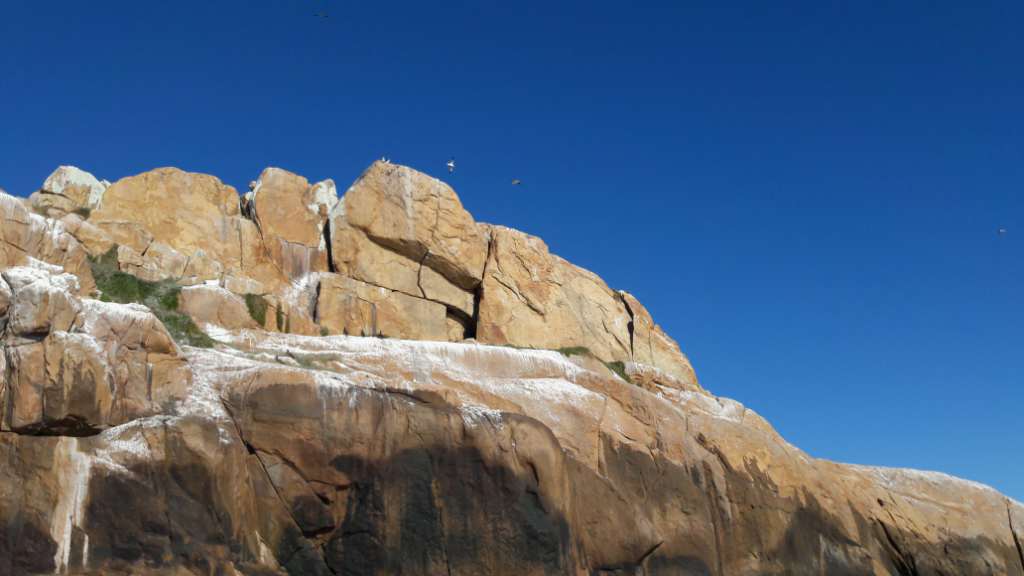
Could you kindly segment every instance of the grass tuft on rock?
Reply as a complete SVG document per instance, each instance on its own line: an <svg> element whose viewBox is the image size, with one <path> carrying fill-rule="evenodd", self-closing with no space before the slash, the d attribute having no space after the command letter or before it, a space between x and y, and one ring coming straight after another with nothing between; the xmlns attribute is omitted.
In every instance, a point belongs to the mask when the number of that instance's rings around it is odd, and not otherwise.
<svg viewBox="0 0 1024 576"><path fill-rule="evenodd" d="M563 355L568 357L575 356L593 356L589 348L582 346L574 346L570 347L557 348L557 351Z"/></svg>
<svg viewBox="0 0 1024 576"><path fill-rule="evenodd" d="M611 362L605 362L606 367L621 378L628 383L632 384L633 383L627 372L626 373L625 363L621 361L613 361Z"/></svg>
<svg viewBox="0 0 1024 576"><path fill-rule="evenodd" d="M149 282L120 271L117 262L117 246L99 257L89 257L89 263L99 291L101 301L119 303L138 303L147 306L163 324L173 338L180 344L206 348L213 347L216 342L198 328L190 317L178 311L181 287L172 281Z"/></svg>
<svg viewBox="0 0 1024 576"><path fill-rule="evenodd" d="M246 294L244 298L250 315L261 327L265 326L266 320L266 315L269 305L266 299L262 296L254 294ZM280 325L280 318L277 317L278 322Z"/></svg>

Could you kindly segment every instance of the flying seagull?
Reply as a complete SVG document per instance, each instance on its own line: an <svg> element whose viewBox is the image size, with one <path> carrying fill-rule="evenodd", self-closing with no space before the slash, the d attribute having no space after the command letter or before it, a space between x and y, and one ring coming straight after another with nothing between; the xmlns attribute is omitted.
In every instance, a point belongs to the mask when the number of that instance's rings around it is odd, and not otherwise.
<svg viewBox="0 0 1024 576"><path fill-rule="evenodd" d="M454 158L451 158L446 164L449 174L452 174L455 170L455 162Z"/></svg>
<svg viewBox="0 0 1024 576"><path fill-rule="evenodd" d="M999 229L998 227L997 234L998 236L1002 236L1006 235L1008 229L1000 227Z"/></svg>
<svg viewBox="0 0 1024 576"><path fill-rule="evenodd" d="M512 185L519 185L522 183L520 179L516 178L515 178L511 180Z"/></svg>

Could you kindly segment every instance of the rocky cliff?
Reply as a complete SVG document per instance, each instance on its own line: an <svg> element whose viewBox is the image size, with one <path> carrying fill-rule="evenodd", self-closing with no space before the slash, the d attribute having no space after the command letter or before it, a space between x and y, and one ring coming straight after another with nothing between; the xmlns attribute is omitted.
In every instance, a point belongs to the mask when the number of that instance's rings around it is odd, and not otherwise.
<svg viewBox="0 0 1024 576"><path fill-rule="evenodd" d="M61 167L26 201L0 193L0 488L0 574L646 574L705 575L806 574L1024 574L1024 506L981 485L934 473L843 465L813 458L785 442L758 414L701 388L687 358L637 299L549 252L543 240L508 228L475 222L449 185L405 167L377 161L339 197L333 180L314 183L277 167L266 169L243 196L214 177L166 167L109 183L73 167Z"/></svg>

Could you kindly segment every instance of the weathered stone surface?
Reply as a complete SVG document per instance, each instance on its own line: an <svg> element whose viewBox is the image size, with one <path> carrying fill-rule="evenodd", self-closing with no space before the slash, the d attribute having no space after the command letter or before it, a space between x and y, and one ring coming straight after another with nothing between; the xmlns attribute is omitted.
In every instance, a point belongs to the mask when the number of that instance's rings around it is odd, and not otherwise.
<svg viewBox="0 0 1024 576"><path fill-rule="evenodd" d="M35 260L58 266L77 277L79 282L80 293L87 294L95 290L95 283L88 265L87 252L82 246L59 222L31 213L20 200L6 194L0 193L0 270L12 266L26 265Z"/></svg>
<svg viewBox="0 0 1024 576"><path fill-rule="evenodd" d="M228 290L215 286L198 285L181 289L179 297L179 310L188 315L196 322L202 324L213 324L227 329L256 328L260 327L251 316L243 299ZM269 313L273 319L273 310Z"/></svg>
<svg viewBox="0 0 1024 576"><path fill-rule="evenodd" d="M0 512L0 575L59 573L104 574L597 574L810 575L833 574L1024 574L1020 537L1024 507L989 488L935 473L843 465L815 459L785 442L763 418L734 401L712 396L698 385L688 360L636 299L550 253L541 240L511 230L474 224L445 186L410 170L382 163L374 165L332 209L333 182L309 183L282 171L268 175L233 212L217 180L165 169L112 186L89 221L68 214L59 223L28 213L21 202L0 194ZM216 349L180 348L148 308L79 298L88 277L82 242L95 254L117 243L123 269L147 278L199 284L182 290L177 304L220 340ZM120 195L142 194L161 210L171 209L170 192L191 203L173 217L214 216L231 232L222 239L207 220L177 232L163 217L112 208ZM336 274L293 265L263 242L267 236L299 246L330 240ZM255 294L266 307L263 326L257 326L240 294ZM402 340L475 337L507 346ZM594 355L528 349L586 346ZM622 361L628 379L618 378L603 361ZM300 222L323 224L332 213L327 238ZM388 337L313 336L321 331ZM478 237L489 257L477 261Z"/></svg>
<svg viewBox="0 0 1024 576"><path fill-rule="evenodd" d="M437 303L371 285L338 275L325 275L321 277L316 307L316 318L321 326L336 334L343 334L436 340L447 340L446 314L445 307Z"/></svg>
<svg viewBox="0 0 1024 576"><path fill-rule="evenodd" d="M619 291L619 295L626 306L627 312L631 320L631 354L633 361L650 366L670 375L682 383L684 387L697 384L696 375L688 359L681 351L678 344L657 325L648 311L634 296L624 291Z"/></svg>
<svg viewBox="0 0 1024 576"><path fill-rule="evenodd" d="M120 179L108 188L99 207L90 217L90 221L134 222L150 233L155 240L162 242L187 255L199 250L215 256L218 261L235 263L239 260L239 242L237 226L231 218L240 214L238 196L234 189L213 176L186 172L173 168L161 168L152 171ZM137 246L132 247L143 253Z"/></svg>
<svg viewBox="0 0 1024 576"><path fill-rule="evenodd" d="M79 214L69 213L61 218L60 222L69 233L78 240L87 251L89 255L96 257L106 253L116 245L113 238L100 228L85 220Z"/></svg>
<svg viewBox="0 0 1024 576"><path fill-rule="evenodd" d="M154 240L169 246L189 260L201 251L202 257L218 263L224 272L238 278L250 279L270 290L286 285L286 281L280 265L273 262L254 223L241 217L238 196L234 189L213 176L186 172L173 168L162 168L116 181L105 193L100 208L91 215L89 221L105 231L118 245L126 245L143 255Z"/></svg>
<svg viewBox="0 0 1024 576"><path fill-rule="evenodd" d="M406 167L378 161L369 167L346 192L332 215L332 220L342 218L350 225L363 231L376 242L417 262L421 261L464 289L472 289L480 282L487 253L487 240L450 187L438 180Z"/></svg>
<svg viewBox="0 0 1024 576"><path fill-rule="evenodd" d="M54 331L68 331L80 311L80 303L75 294L79 292L77 279L69 274L55 274L45 269L22 267L5 269L0 275L7 288L10 302L7 312L7 330L11 335L26 337Z"/></svg>
<svg viewBox="0 0 1024 576"><path fill-rule="evenodd" d="M208 281L217 281L222 277L223 271L223 266L217 261L211 258L202 250L198 250L189 257L183 273L181 284L186 285L192 285Z"/></svg>
<svg viewBox="0 0 1024 576"><path fill-rule="evenodd" d="M460 288L453 284L440 274L427 266L420 267L419 284L423 297L443 303L458 311L468 320L474 315L474 294Z"/></svg>
<svg viewBox="0 0 1024 576"><path fill-rule="evenodd" d="M163 326L144 306L101 303L94 300L80 300L75 295L77 282L73 276L38 269L18 267L4 270L2 276L6 291L11 294L0 339L5 357L6 399L0 410L0 429L75 435L124 422L141 416L160 413L168 402L184 397L188 387L189 373L184 358Z"/></svg>
<svg viewBox="0 0 1024 576"><path fill-rule="evenodd" d="M59 218L70 212L81 211L86 214L97 207L101 201L104 193L110 183L106 181L99 181L91 174L73 166L59 166L44 182L41 189L31 195L29 200L34 210L51 218Z"/></svg>
<svg viewBox="0 0 1024 576"><path fill-rule="evenodd" d="M343 217L337 217L337 211L331 221L331 250L335 271L340 274L371 284L414 295L421 293L418 282L421 263L381 245L368 238L364 232L349 225Z"/></svg>
<svg viewBox="0 0 1024 576"><path fill-rule="evenodd" d="M140 254L144 253L154 240L153 235L149 233L143 225L137 222L113 220L104 220L93 217L89 222L109 238L113 245L128 247Z"/></svg>
<svg viewBox="0 0 1024 576"><path fill-rule="evenodd" d="M577 267L550 253L541 239L505 227L493 226L491 230L492 241L480 305L476 338L482 342L557 349L563 347L584 346L604 361L625 360L631 357L629 324L630 319L623 303L595 274Z"/></svg>
<svg viewBox="0 0 1024 576"><path fill-rule="evenodd" d="M327 270L327 248L323 233L329 210L337 203L337 197L332 182L310 186L305 178L279 168L268 168L263 171L252 192L251 203L254 217L261 230L263 242L270 254L272 260L279 263L285 275L294 280L305 276L312 272Z"/></svg>
<svg viewBox="0 0 1024 576"><path fill-rule="evenodd" d="M119 246L117 252L119 269L147 281L154 282L171 279L180 279L184 274L188 259L167 245L160 242L152 242L143 255L128 246Z"/></svg>

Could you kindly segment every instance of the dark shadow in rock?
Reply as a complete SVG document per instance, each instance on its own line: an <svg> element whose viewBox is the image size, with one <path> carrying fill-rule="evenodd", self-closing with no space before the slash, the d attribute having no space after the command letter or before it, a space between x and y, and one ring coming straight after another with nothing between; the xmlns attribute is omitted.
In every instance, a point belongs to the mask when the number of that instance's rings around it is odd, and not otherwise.
<svg viewBox="0 0 1024 576"><path fill-rule="evenodd" d="M12 517L0 520L0 576L18 576L28 574L46 574L54 572L56 567L54 562L57 549L57 545L47 532L38 527L24 514L16 514Z"/></svg>

